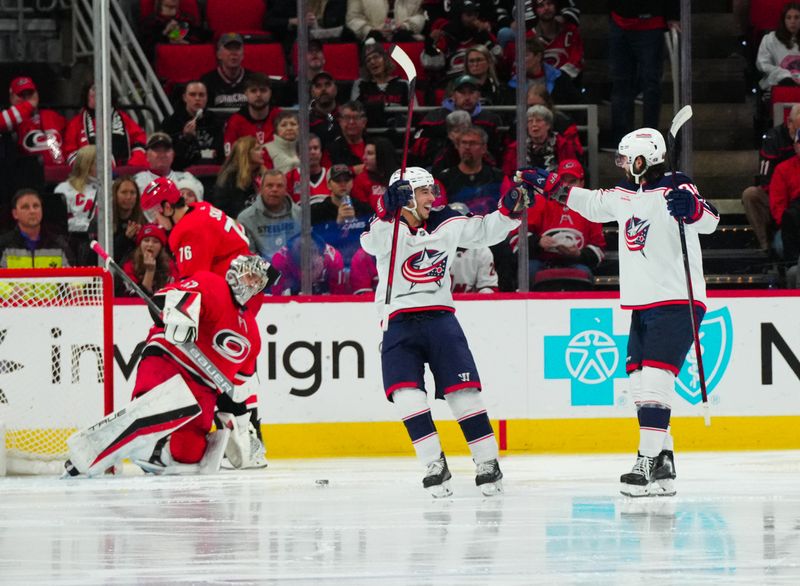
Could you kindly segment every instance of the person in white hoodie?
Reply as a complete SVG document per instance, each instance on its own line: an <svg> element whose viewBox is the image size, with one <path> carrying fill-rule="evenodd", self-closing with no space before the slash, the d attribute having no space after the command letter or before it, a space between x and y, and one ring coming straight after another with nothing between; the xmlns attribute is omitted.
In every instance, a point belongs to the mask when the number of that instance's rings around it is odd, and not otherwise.
<svg viewBox="0 0 800 586"><path fill-rule="evenodd" d="M302 212L300 206L294 203L288 193L284 176L278 169L267 169L262 175L259 197L255 199L254 203L244 209L236 219L243 226L250 243L250 250L268 261L293 236L300 233Z"/></svg>
<svg viewBox="0 0 800 586"><path fill-rule="evenodd" d="M784 6L777 29L767 34L763 37L758 50L756 63L757 67L764 75L759 82L761 89L767 91L774 85L800 85L800 45L798 41L800 36L800 2L789 2Z"/></svg>

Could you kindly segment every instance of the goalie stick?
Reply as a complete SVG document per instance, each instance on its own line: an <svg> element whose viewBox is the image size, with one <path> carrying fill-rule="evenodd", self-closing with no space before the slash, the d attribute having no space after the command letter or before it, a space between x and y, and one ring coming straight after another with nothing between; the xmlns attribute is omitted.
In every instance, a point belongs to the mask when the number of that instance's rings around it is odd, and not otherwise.
<svg viewBox="0 0 800 586"><path fill-rule="evenodd" d="M706 384L702 359L702 354L699 336L699 328L694 309L694 299L684 222L682 218L678 218L680 240L689 305L694 347L698 371L698 377L700 385L704 422L707 427L711 424ZM686 105L676 113L671 124L668 137L668 150L670 170L672 175L674 189L678 189L676 170L677 164L677 157L676 138L683 125L691 118L693 113L690 105Z"/></svg>
<svg viewBox="0 0 800 586"><path fill-rule="evenodd" d="M232 397L234 396L234 384L222 373L216 367L197 346L193 341L181 345L196 367L200 370L222 391ZM130 287L148 306L153 315L161 315L161 310L156 304L124 271L108 254L97 241L93 240L90 245L91 249L105 262L107 268L112 271Z"/></svg>
<svg viewBox="0 0 800 586"><path fill-rule="evenodd" d="M403 179L406 167L415 97L416 77L416 69L410 58L403 49L395 45L391 53L391 57L404 71L408 80L408 109L400 174L400 179ZM401 210L398 210L395 216L393 229L384 308L384 314L382 322L383 331L388 330L391 297L394 277Z"/></svg>

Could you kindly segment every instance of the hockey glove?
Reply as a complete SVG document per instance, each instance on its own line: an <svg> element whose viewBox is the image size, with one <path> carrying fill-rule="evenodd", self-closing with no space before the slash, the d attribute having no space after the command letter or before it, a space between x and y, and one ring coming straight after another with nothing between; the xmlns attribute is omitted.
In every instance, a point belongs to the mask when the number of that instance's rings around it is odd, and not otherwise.
<svg viewBox="0 0 800 586"><path fill-rule="evenodd" d="M566 204L570 188L570 187L563 183L563 182L558 174L552 173L548 178L545 184L544 191L544 195L550 199L556 201L561 204Z"/></svg>
<svg viewBox="0 0 800 586"><path fill-rule="evenodd" d="M666 196L667 205L670 215L678 219L682 219L687 223L691 223L696 221L702 216L703 210L702 204L694 193L685 189L673 189Z"/></svg>
<svg viewBox="0 0 800 586"><path fill-rule="evenodd" d="M173 344L181 344L196 341L200 314L201 294L178 290L167 290L165 296L164 309L162 313L162 320L164 324L164 334L167 341Z"/></svg>
<svg viewBox="0 0 800 586"><path fill-rule="evenodd" d="M407 180L399 180L389 185L383 195L378 198L375 205L376 213L381 220L388 221L392 220L400 209L412 199L414 195L411 185Z"/></svg>
<svg viewBox="0 0 800 586"><path fill-rule="evenodd" d="M524 168L517 171L514 178L516 183L524 183L536 193L541 194L543 193L547 179L550 174L548 170L544 168Z"/></svg>
<svg viewBox="0 0 800 586"><path fill-rule="evenodd" d="M533 195L529 187L524 184L514 185L504 196L503 194L498 203L498 209L502 214L515 219L520 218L524 212L531 204L533 200Z"/></svg>

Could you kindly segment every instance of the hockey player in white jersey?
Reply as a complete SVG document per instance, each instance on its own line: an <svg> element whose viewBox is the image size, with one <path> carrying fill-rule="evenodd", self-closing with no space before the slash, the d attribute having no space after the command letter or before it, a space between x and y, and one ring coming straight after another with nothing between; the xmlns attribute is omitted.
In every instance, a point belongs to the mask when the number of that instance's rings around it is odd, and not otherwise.
<svg viewBox="0 0 800 586"><path fill-rule="evenodd" d="M379 281L376 295L379 311L383 312L387 282L392 278L390 305L387 312L389 322L381 347L383 381L386 397L396 405L420 461L427 469L422 485L436 498L452 495L448 482L451 477L427 400L424 379L424 366L428 363L436 384L435 397L446 400L461 428L476 464L476 484L486 496L502 492L497 442L480 394L481 382L463 331L455 317L449 268L458 247L473 248L491 245L501 241L520 224L519 218L529 203L530 189L523 185L516 186L500 199L498 210L485 216L466 217L447 207L433 208L436 196L433 176L422 168L409 167L401 179L400 171L394 172L387 190L376 203L377 215L360 238L363 249L376 257ZM399 221L395 266L391 265L394 221Z"/></svg>
<svg viewBox="0 0 800 586"><path fill-rule="evenodd" d="M666 147L663 136L655 129L643 128L625 135L619 145L615 162L625 171L625 179L612 189L591 190L575 187L569 189L561 185L557 175L549 175L544 191L591 221L601 222L616 221L619 226L619 262L621 307L632 311L626 368L629 375L630 392L637 408L640 432L638 455L632 471L621 476L621 492L628 496L675 495L675 471L670 423L671 405L675 381L693 341L693 336L678 224L680 218L684 222L692 285L694 294L696 323L700 324L706 308L706 294L699 235L713 233L720 219L714 207L700 197L697 188L686 175L665 173ZM533 186L538 178L535 172L521 171L521 178Z"/></svg>

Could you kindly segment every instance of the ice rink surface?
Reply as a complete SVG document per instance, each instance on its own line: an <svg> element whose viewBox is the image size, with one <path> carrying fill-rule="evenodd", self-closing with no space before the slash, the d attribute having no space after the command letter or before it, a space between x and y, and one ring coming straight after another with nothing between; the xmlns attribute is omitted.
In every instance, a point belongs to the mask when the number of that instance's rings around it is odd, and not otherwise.
<svg viewBox="0 0 800 586"><path fill-rule="evenodd" d="M505 456L500 463L506 475L504 496L483 498L474 485L474 468L468 457L451 457L454 497L435 501L421 487L421 469L413 458L318 460L274 460L266 470L188 477L149 477L130 475L102 479L0 478L0 584L67 584L387 584L412 585L523 584L716 584L800 584L800 452L795 452L677 453L678 495L672 498L627 499L618 493L618 477L633 465L633 456Z"/></svg>

